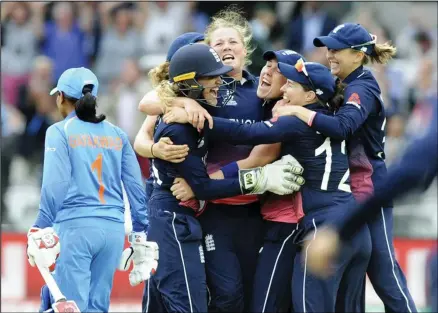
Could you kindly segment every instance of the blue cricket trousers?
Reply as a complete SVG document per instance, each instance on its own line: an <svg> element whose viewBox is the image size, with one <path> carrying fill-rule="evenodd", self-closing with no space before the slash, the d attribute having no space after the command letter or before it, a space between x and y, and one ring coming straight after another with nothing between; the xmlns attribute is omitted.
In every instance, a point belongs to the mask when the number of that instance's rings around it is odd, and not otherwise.
<svg viewBox="0 0 438 313"><path fill-rule="evenodd" d="M61 222L57 225L61 246L61 252L56 264L56 269L54 277L61 291L68 299L76 302L81 312L109 312L110 298L113 282L114 274L118 267L124 246L125 231L122 223L100 218L85 217Z"/></svg>
<svg viewBox="0 0 438 313"><path fill-rule="evenodd" d="M294 312L364 312L365 306L363 294L365 282L365 275L371 253L371 240L368 227L366 225L358 231L351 240L343 246L341 251L332 271L333 275L326 279L317 278L307 271L307 257L306 250L303 246L298 250L295 257L292 280L292 292L293 308ZM303 234L312 234L314 239L318 234L318 230L325 223L336 217L335 211L326 210L319 212L313 212L306 215L300 223L299 227L303 230Z"/></svg>
<svg viewBox="0 0 438 313"><path fill-rule="evenodd" d="M205 265L208 286L210 294L209 312L237 312L248 311L250 306L258 255L263 242L263 222L260 212L259 202L245 205L230 205L209 203L199 218L204 235Z"/></svg>
<svg viewBox="0 0 438 313"><path fill-rule="evenodd" d="M202 242L202 232L201 227L192 209L176 205L173 199L169 202L169 192L155 190L148 203L149 213L149 221L148 240L157 242L160 249L160 261L156 272L146 284L146 291L147 295L144 299L144 312L207 312L207 289Z"/></svg>
<svg viewBox="0 0 438 313"><path fill-rule="evenodd" d="M371 257L367 271L368 276L377 294L384 304L386 312L408 312L410 313L417 312L416 306L408 289L405 276L396 259L393 244L393 208L382 208L380 216L368 224L372 241L372 252Z"/></svg>
<svg viewBox="0 0 438 313"><path fill-rule="evenodd" d="M295 256L297 247L294 243L293 236L297 228L297 224L293 223L285 223L269 221L265 221L264 242L258 258L251 305L250 312L289 312L291 305L291 280Z"/></svg>

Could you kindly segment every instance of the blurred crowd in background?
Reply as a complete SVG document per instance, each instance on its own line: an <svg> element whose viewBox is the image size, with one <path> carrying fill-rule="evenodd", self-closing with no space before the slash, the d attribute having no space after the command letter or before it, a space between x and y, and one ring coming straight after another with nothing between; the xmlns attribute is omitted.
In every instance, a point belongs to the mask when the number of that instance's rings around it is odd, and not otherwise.
<svg viewBox="0 0 438 313"><path fill-rule="evenodd" d="M98 103L100 111L107 115L108 120L120 126L133 140L145 116L137 110L138 101L152 88L147 75L149 70L164 61L169 44L180 34L190 31L203 32L214 14L230 3L224 2L1 2L1 121L2 131L1 154L1 206L3 226L15 230L26 230L33 221L38 209L44 150L45 133L48 127L61 119L56 107L55 98L47 95L66 68L84 66L93 69L100 80ZM291 49L301 53L309 60L326 64L325 50L313 47L313 37L327 34L338 24L345 22L356 22L363 25L382 42L391 41L398 47L397 57L387 66L371 66L381 87L387 113L386 152L388 163L394 162L409 142L421 133L433 99L437 97L437 3L393 2L250 2L239 2L252 26L255 50L249 70L257 76L264 64L262 53L269 49ZM399 202L395 218L395 231L402 236L433 237L437 236L436 183L423 196L413 195Z"/></svg>

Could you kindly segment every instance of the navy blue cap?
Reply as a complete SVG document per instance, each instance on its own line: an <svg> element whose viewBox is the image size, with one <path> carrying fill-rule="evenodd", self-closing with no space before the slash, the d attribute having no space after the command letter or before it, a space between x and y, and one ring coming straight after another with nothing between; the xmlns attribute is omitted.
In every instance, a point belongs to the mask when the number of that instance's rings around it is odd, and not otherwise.
<svg viewBox="0 0 438 313"><path fill-rule="evenodd" d="M319 47L325 46L329 49L339 50L343 49L350 48L361 51L371 56L374 52L374 48L376 41L376 37L370 34L364 27L359 24L350 23L346 23L337 26L330 32L328 36L324 36L316 37L313 41L314 46Z"/></svg>
<svg viewBox="0 0 438 313"><path fill-rule="evenodd" d="M300 60L293 66L287 64L279 62L278 66L281 73L288 79L301 84L311 87L311 84L308 77L306 76L304 71L306 71L310 78L316 90L315 91L319 99L327 101L334 96L336 87L336 82L329 69L323 65L318 63L312 62L305 62Z"/></svg>
<svg viewBox="0 0 438 313"><path fill-rule="evenodd" d="M223 75L231 71L234 67L230 66L224 65L215 50L206 44L191 44L183 47L176 51L170 62L169 73L170 81L175 82L201 77L210 77Z"/></svg>
<svg viewBox="0 0 438 313"><path fill-rule="evenodd" d="M99 85L98 80L95 74L90 70L86 68L83 67L79 68L71 68L64 71L58 80L57 86L51 90L50 95L52 95L59 91L63 92L66 95L73 98L78 99L82 98L83 95L82 90L85 85L93 85L92 95L96 97L97 95Z"/></svg>
<svg viewBox="0 0 438 313"><path fill-rule="evenodd" d="M305 61L304 57L298 53L292 50L286 50L288 49L284 50L276 50L278 51L271 50L264 52L263 57L264 61L269 61L276 57L278 63L279 62L280 62L288 64L294 66L299 59L303 59Z"/></svg>
<svg viewBox="0 0 438 313"><path fill-rule="evenodd" d="M166 57L166 61L170 61L177 50L184 46L204 40L204 35L200 33L194 32L189 32L183 34L179 36L173 41L168 50L167 56Z"/></svg>

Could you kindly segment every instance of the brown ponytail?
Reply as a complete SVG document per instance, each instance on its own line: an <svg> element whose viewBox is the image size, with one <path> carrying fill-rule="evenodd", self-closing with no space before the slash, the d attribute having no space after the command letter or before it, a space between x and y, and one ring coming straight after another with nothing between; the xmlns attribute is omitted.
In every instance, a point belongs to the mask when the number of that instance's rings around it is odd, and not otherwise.
<svg viewBox="0 0 438 313"><path fill-rule="evenodd" d="M330 108L330 110L334 112L338 110L342 105L344 101L344 92L345 88L347 85L341 82L339 78L336 81L336 85L335 92L334 96L330 99L327 102Z"/></svg>

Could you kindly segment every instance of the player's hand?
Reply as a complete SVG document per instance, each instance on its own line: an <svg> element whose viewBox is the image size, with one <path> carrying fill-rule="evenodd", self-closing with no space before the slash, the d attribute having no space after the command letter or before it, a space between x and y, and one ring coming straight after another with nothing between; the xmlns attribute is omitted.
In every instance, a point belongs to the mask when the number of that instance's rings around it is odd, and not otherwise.
<svg viewBox="0 0 438 313"><path fill-rule="evenodd" d="M269 191L279 195L291 194L294 192L298 191L305 182L304 178L301 176L303 172L303 168L296 159L289 155L288 155L275 162L259 168L246 170L239 170L239 179L243 194L262 194L267 191Z"/></svg>
<svg viewBox="0 0 438 313"><path fill-rule="evenodd" d="M183 124L189 123L189 116L187 112L183 108L179 107L171 107L166 110L166 112L163 117L163 121L168 124L172 123L176 123Z"/></svg>
<svg viewBox="0 0 438 313"><path fill-rule="evenodd" d="M188 122L193 125L193 126L199 130L201 130L204 128L205 120L208 120L210 130L211 129L213 128L213 119L211 115L197 102L191 99L189 100L191 101L185 101L184 103L184 107L188 115Z"/></svg>
<svg viewBox="0 0 438 313"><path fill-rule="evenodd" d="M175 197L182 202L190 200L194 198L195 198L195 193L194 195L193 191L186 181L182 178L178 177L174 180L172 187L170 189Z"/></svg>
<svg viewBox="0 0 438 313"><path fill-rule="evenodd" d="M41 266L48 269L52 272L55 268L55 262L59 255L60 251L60 246L59 237L51 227L46 228L42 229L32 227L28 232L27 236L28 238L27 250L28 260L31 266L35 267L37 262Z"/></svg>
<svg viewBox="0 0 438 313"><path fill-rule="evenodd" d="M126 271L130 269L131 261L135 265L129 275L129 279L131 286L135 286L150 278L151 275L154 275L158 266L159 252L158 246L156 242L148 241L146 239L146 234L141 232L134 232L129 235L129 241L132 246L124 250L119 266L119 270Z"/></svg>
<svg viewBox="0 0 438 313"><path fill-rule="evenodd" d="M166 137L161 137L159 141L152 146L152 154L157 158L174 163L179 163L183 162L188 154L189 150L188 145L174 145L170 138Z"/></svg>
<svg viewBox="0 0 438 313"><path fill-rule="evenodd" d="M272 111L272 113L274 117L287 116L294 116L296 112L296 106L290 105L284 105L284 104L283 100L279 100L273 108Z"/></svg>
<svg viewBox="0 0 438 313"><path fill-rule="evenodd" d="M328 227L318 231L316 237L313 239L313 234L309 235L305 238L305 246L307 258L307 265L310 271L316 276L323 278L329 277L333 272L333 266L339 250L340 248L340 242L338 233L332 228Z"/></svg>

